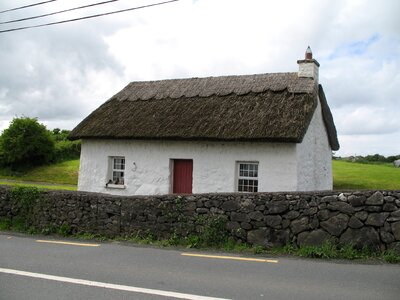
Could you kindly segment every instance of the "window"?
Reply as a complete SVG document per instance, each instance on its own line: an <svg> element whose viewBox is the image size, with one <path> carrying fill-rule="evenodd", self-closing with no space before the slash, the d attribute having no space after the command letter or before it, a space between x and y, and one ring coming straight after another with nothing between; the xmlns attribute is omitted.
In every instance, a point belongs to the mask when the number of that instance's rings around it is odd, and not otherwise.
<svg viewBox="0 0 400 300"><path fill-rule="evenodd" d="M238 162L237 164L238 176L238 191L241 192L258 192L258 162Z"/></svg>
<svg viewBox="0 0 400 300"><path fill-rule="evenodd" d="M125 158L123 157L111 157L111 171L110 178L108 184L123 185L124 185L125 164Z"/></svg>

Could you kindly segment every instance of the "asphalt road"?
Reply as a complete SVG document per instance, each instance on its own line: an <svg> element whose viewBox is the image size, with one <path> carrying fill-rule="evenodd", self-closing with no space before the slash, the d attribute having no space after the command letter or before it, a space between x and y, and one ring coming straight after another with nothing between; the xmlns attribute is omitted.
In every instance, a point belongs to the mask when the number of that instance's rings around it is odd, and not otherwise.
<svg viewBox="0 0 400 300"><path fill-rule="evenodd" d="M47 237L13 236L0 233L0 300L93 299L188 299L199 300L242 299L246 300L261 299L400 299L400 266L385 264L363 264L275 257L245 256L238 260L222 256L238 256L230 254L190 251L169 250L113 243L100 243L93 247L94 242L70 240L66 242L82 243L82 245L52 243L59 241ZM205 255L213 255L218 257L191 256L196 254Z"/></svg>

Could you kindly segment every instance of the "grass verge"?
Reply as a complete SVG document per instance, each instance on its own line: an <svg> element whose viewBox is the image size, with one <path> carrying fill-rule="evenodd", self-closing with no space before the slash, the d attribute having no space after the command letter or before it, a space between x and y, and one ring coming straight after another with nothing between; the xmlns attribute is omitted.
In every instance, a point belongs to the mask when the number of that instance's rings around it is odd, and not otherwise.
<svg viewBox="0 0 400 300"><path fill-rule="evenodd" d="M74 186L62 185L47 185L44 183L28 183L20 182L4 181L0 181L0 185L6 185L16 187L14 186L21 187L35 187L43 189L56 190L67 190L76 191L78 187Z"/></svg>
<svg viewBox="0 0 400 300"><path fill-rule="evenodd" d="M17 173L13 172L8 169L0 169L0 178L22 181L45 182L55 184L66 184L77 185L78 180L79 164L79 159L74 160L70 160L55 164L37 167L26 171L23 173Z"/></svg>
<svg viewBox="0 0 400 300"><path fill-rule="evenodd" d="M400 168L396 168L391 164L387 163L377 164L372 164L358 163L345 161L333 160L333 165L334 190L344 190L367 189L372 190L376 189L387 190L400 190Z"/></svg>

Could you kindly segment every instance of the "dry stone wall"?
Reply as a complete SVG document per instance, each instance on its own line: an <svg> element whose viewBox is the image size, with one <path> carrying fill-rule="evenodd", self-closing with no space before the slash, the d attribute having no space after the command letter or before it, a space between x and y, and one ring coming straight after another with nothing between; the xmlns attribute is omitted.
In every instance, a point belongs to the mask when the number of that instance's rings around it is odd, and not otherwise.
<svg viewBox="0 0 400 300"><path fill-rule="evenodd" d="M111 237L135 235L139 232L148 232L160 238L167 238L172 234L189 234L199 230L199 218L211 217L224 219L226 228L235 240L265 247L281 246L290 243L300 246L307 245L320 245L326 240L341 244L353 244L358 248L367 247L377 250L393 249L400 252L400 191L371 191L292 193L215 194L145 196L135 196L127 197L81 192L57 191L44 191L32 207L30 220L36 228L67 225L76 233L90 232ZM10 188L2 186L0 190L0 218L12 219L20 215L21 205L12 199Z"/></svg>

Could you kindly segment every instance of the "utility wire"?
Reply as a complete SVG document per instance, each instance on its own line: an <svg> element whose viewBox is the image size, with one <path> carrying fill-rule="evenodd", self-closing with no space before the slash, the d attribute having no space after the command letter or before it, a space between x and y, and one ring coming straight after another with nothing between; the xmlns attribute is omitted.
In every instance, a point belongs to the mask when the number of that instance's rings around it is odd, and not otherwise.
<svg viewBox="0 0 400 300"><path fill-rule="evenodd" d="M116 11L98 14L82 17L71 19L60 21L43 24L36 25L32 26L28 26L15 28L4 30L0 30L0 33L4 33L9 32L22 30L26 29L35 28L53 25L66 23L75 21L88 19L103 16L115 14L119 13L124 12L146 8L170 3L180 1L178 0L171 0L167 1L146 5L130 8Z"/></svg>
<svg viewBox="0 0 400 300"><path fill-rule="evenodd" d="M63 10L45 14L40 15L36 16L29 17L13 20L4 22L0 22L0 24L7 24L11 23L24 21L34 19L40 18L53 15L62 13L76 10L91 7L101 5L113 2L120 1L118 0L107 0L109 1L105 1L97 3L91 4L73 8Z"/></svg>
<svg viewBox="0 0 400 300"><path fill-rule="evenodd" d="M56 0L50 0L46 1L43 1L38 3L34 3L32 4L19 7L5 10L1 11L0 12L1 13L3 13L17 10L26 8L39 5L45 4L51 2L58 1Z"/></svg>

